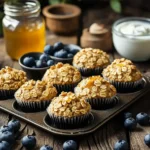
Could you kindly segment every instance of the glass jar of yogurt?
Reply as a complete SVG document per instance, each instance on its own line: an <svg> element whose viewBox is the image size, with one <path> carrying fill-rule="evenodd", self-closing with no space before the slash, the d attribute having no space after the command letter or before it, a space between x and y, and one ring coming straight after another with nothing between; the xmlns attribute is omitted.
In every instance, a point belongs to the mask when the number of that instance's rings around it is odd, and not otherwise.
<svg viewBox="0 0 150 150"><path fill-rule="evenodd" d="M138 17L127 17L129 18L124 18L116 21L113 26L112 33L113 31L113 42L116 49L118 53L124 57L129 59L133 61L145 61L150 59L150 19L146 18Z"/></svg>

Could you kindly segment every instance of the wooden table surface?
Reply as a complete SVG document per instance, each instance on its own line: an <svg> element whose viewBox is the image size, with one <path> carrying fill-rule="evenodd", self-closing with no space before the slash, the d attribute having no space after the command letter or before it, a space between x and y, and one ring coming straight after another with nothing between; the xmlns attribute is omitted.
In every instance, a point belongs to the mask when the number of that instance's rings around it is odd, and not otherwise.
<svg viewBox="0 0 150 150"><path fill-rule="evenodd" d="M115 142L121 139L126 140L129 144L131 150L147 150L149 149L144 143L143 139L146 134L150 133L150 126L144 127L139 126L135 131L131 132L125 130L122 120L123 113L111 120L102 127L95 132L89 135L81 137L76 137L78 138L56 136L48 133L25 122L20 120L21 122L21 129L20 133L17 138L17 140L12 150L25 150L22 148L21 141L22 137L28 134L36 136L37 142L37 146L34 150L38 150L42 145L47 144L51 146L56 150L62 150L62 145L65 140L69 139L73 139L77 141L79 145L79 150L109 150L113 149ZM117 19L124 16L115 13L109 8L105 8L101 9L91 8L93 9L84 10L82 15L80 32L81 29L90 25L94 22L100 22L98 21L106 22L111 24ZM150 97L148 92L145 96L140 99L126 110L132 112L134 116L139 112L145 111L150 114ZM77 35L67 37L55 35L49 32L47 34L47 43L53 44L58 41L61 41L65 43L80 44L80 33ZM0 38L0 63L2 68L7 65L16 68L20 68L18 62L11 60L9 56L6 53L5 49L4 40ZM126 11L128 15L139 16L150 17L150 13L137 10L137 9L128 8ZM136 63L137 67L144 73L142 74L150 75L150 62L145 62L143 63ZM14 117L4 112L0 111L0 126L7 124L10 119L14 118ZM113 59L121 57L114 51L110 54Z"/></svg>

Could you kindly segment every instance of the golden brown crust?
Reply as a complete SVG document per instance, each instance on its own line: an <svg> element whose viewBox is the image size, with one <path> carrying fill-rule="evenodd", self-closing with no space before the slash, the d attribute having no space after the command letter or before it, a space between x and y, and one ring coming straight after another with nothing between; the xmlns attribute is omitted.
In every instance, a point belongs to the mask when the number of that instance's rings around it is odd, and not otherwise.
<svg viewBox="0 0 150 150"><path fill-rule="evenodd" d="M39 81L37 81L31 80L29 81L24 84L17 90L15 94L15 98L22 101L39 101L50 100L56 96L57 95L57 91L55 87L48 82L42 81L37 80Z"/></svg>
<svg viewBox="0 0 150 150"><path fill-rule="evenodd" d="M56 116L67 117L71 117L84 115L90 112L91 108L90 104L89 103L84 100L86 99L80 98L80 99L76 97L74 93L70 92L66 93L68 92L62 92L59 96L54 98L49 106L47 110L49 114L52 114Z"/></svg>
<svg viewBox="0 0 150 150"><path fill-rule="evenodd" d="M110 65L109 55L105 52L99 49L86 48L81 50L74 56L73 62L73 66L75 66L77 68L87 68L91 69L101 67L106 67L109 63Z"/></svg>
<svg viewBox="0 0 150 150"><path fill-rule="evenodd" d="M117 59L113 61L111 65L110 65L102 71L104 72L102 73L104 77L111 81L128 82L137 81L141 79L142 78L142 74L141 73L131 61L124 58L120 58L122 59Z"/></svg>
<svg viewBox="0 0 150 150"><path fill-rule="evenodd" d="M24 71L15 69L7 66L6 67L0 70L0 89L3 90L16 90L27 81L26 73Z"/></svg>
<svg viewBox="0 0 150 150"><path fill-rule="evenodd" d="M79 71L74 67L68 64L58 63L56 65L49 67L51 68L47 70L43 78L43 80L51 82L53 84L62 84L60 85L69 84L78 83L81 79L81 75Z"/></svg>
<svg viewBox="0 0 150 150"><path fill-rule="evenodd" d="M93 76L82 80L77 86L75 89L75 93L78 97L82 97L87 99L88 98L108 98L112 97L116 95L116 88L108 82L101 77L99 76Z"/></svg>

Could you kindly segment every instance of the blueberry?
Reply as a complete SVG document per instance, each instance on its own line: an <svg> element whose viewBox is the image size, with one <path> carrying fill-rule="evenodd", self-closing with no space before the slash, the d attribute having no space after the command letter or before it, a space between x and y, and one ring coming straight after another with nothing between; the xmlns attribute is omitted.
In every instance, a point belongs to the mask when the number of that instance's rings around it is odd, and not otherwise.
<svg viewBox="0 0 150 150"><path fill-rule="evenodd" d="M150 134L148 134L144 137L144 141L147 146L150 146Z"/></svg>
<svg viewBox="0 0 150 150"><path fill-rule="evenodd" d="M47 66L51 66L54 65L54 61L52 60L48 60L47 62Z"/></svg>
<svg viewBox="0 0 150 150"><path fill-rule="evenodd" d="M22 141L22 145L27 149L32 150L36 145L36 138L34 136L28 135L24 137L23 137Z"/></svg>
<svg viewBox="0 0 150 150"><path fill-rule="evenodd" d="M23 64L28 67L36 66L35 65L35 59L32 57L25 57L23 60Z"/></svg>
<svg viewBox="0 0 150 150"><path fill-rule="evenodd" d="M126 119L132 117L132 113L128 112L127 112L125 113L124 114L124 119Z"/></svg>
<svg viewBox="0 0 150 150"><path fill-rule="evenodd" d="M41 147L40 150L53 150L53 148L47 145L45 145Z"/></svg>
<svg viewBox="0 0 150 150"><path fill-rule="evenodd" d="M68 51L74 55L78 52L80 51L77 49L71 49Z"/></svg>
<svg viewBox="0 0 150 150"><path fill-rule="evenodd" d="M55 52L56 51L63 49L64 47L63 43L59 42L55 43L53 47Z"/></svg>
<svg viewBox="0 0 150 150"><path fill-rule="evenodd" d="M69 53L67 56L67 58L73 58L75 56L73 54Z"/></svg>
<svg viewBox="0 0 150 150"><path fill-rule="evenodd" d="M114 148L114 150L128 150L129 149L128 144L125 140L120 140L116 142Z"/></svg>
<svg viewBox="0 0 150 150"><path fill-rule="evenodd" d="M42 68L47 67L47 63L41 60L38 60L36 63L36 68Z"/></svg>
<svg viewBox="0 0 150 150"><path fill-rule="evenodd" d="M0 150L11 150L11 147L9 143L5 141L1 141L0 144Z"/></svg>
<svg viewBox="0 0 150 150"><path fill-rule="evenodd" d="M134 118L130 117L131 118L127 118L124 122L125 129L126 128L130 130L132 130L136 128L137 124L136 120Z"/></svg>
<svg viewBox="0 0 150 150"><path fill-rule="evenodd" d="M40 56L40 58L39 59L44 62L47 62L49 59L50 61L50 59L49 55L48 55L44 53Z"/></svg>
<svg viewBox="0 0 150 150"><path fill-rule="evenodd" d="M53 50L53 46L49 45L46 45L44 48L44 53L49 54L47 55L52 55L54 51Z"/></svg>
<svg viewBox="0 0 150 150"><path fill-rule="evenodd" d="M12 127L14 130L14 132L18 132L21 126L20 121L14 119L8 122L8 126Z"/></svg>
<svg viewBox="0 0 150 150"><path fill-rule="evenodd" d="M14 142L14 138L15 138L13 133L9 131L3 131L1 132L0 133L0 141L6 141L11 144L15 143Z"/></svg>
<svg viewBox="0 0 150 150"><path fill-rule="evenodd" d="M63 50L58 51L54 53L54 56L60 58L67 58L67 51L66 51L62 49Z"/></svg>
<svg viewBox="0 0 150 150"><path fill-rule="evenodd" d="M148 125L149 123L150 117L148 116L149 115L143 112L139 113L136 115L136 121L141 125Z"/></svg>
<svg viewBox="0 0 150 150"><path fill-rule="evenodd" d="M69 141L64 142L63 146L63 150L77 150L78 148L77 143L76 142L72 140L67 140Z"/></svg>
<svg viewBox="0 0 150 150"><path fill-rule="evenodd" d="M5 131L9 131L13 133L14 133L14 128L13 130L12 126L5 125L0 128L0 132Z"/></svg>

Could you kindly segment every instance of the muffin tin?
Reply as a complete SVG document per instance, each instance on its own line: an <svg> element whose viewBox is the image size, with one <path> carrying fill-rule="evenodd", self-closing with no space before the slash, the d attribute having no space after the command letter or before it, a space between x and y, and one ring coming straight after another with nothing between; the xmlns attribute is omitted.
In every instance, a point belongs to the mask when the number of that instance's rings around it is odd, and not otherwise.
<svg viewBox="0 0 150 150"><path fill-rule="evenodd" d="M117 93L117 95L119 99L119 103L114 107L110 109L104 110L92 110L90 116L89 120L86 124L79 128L71 129L59 129L51 125L51 122L48 115L46 111L38 112L24 112L21 110L19 108L15 100L13 99L4 100L0 100L0 109L13 115L36 126L49 132L52 133L59 135L71 136L75 136L88 134L93 132L104 124L112 118L130 105L136 101L150 90L150 77L143 77L144 84L142 88L137 91L130 93Z"/></svg>

